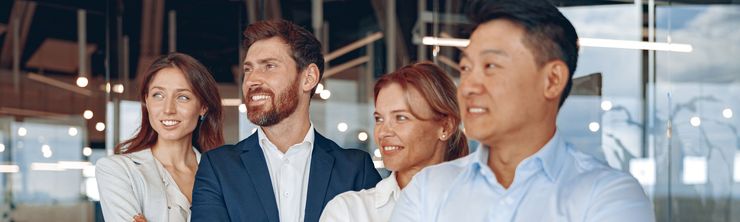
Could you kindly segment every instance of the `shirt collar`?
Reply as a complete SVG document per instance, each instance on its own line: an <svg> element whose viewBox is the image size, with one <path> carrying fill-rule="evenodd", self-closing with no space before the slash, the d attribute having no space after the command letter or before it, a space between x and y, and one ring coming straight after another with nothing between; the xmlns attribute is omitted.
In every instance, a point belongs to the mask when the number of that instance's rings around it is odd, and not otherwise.
<svg viewBox="0 0 740 222"><path fill-rule="evenodd" d="M400 188L397 182L396 177L396 173L392 172L390 176L384 179L377 183L375 190L374 198L375 208L380 208L388 204L391 200L396 201L399 199L400 193Z"/></svg>
<svg viewBox="0 0 740 222"><path fill-rule="evenodd" d="M257 129L258 139L263 149L268 148L273 149L278 152L282 154L277 148L269 139L264 132L261 127L257 127ZM310 123L309 128L307 132L302 141L302 142L293 145L290 147L300 144L308 143L307 144L309 148L313 147L315 137L314 132L314 128L312 123Z"/></svg>
<svg viewBox="0 0 740 222"><path fill-rule="evenodd" d="M542 169L547 177L551 182L555 181L559 175L560 171L565 160L562 158L564 152L567 152L558 131L556 131L552 138L537 152L533 155L521 162L523 163L526 161L533 161L536 165L538 167Z"/></svg>
<svg viewBox="0 0 740 222"><path fill-rule="evenodd" d="M529 162L535 163L534 166L542 169L547 177L550 181L555 181L559 175L561 169L565 162L563 158L567 151L565 145L560 136L558 131L556 131L552 138L537 152L533 155L523 160L517 170L522 166L530 164ZM488 168L489 147L481 143L473 154L472 158L469 163L473 170L481 170L484 166Z"/></svg>
<svg viewBox="0 0 740 222"><path fill-rule="evenodd" d="M196 159L197 163L200 163L201 158L201 154L199 150L194 147L191 149L193 149L196 156Z"/></svg>

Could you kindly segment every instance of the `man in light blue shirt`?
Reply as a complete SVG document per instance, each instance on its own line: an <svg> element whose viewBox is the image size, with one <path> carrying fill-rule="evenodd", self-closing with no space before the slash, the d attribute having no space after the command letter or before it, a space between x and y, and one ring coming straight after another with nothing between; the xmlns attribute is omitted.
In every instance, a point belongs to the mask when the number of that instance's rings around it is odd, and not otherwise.
<svg viewBox="0 0 740 222"><path fill-rule="evenodd" d="M404 189L391 217L391 221L617 221L654 221L652 205L637 181L628 174L611 168L593 157L579 152L566 144L557 131L556 120L558 112L570 90L578 56L577 34L571 23L553 6L546 1L503 0L494 2L480 2L472 5L471 18L476 26L470 38L470 44L463 51L460 63L461 79L458 94L462 116L467 136L481 142L478 149L467 157L427 168L416 175L409 185Z"/></svg>

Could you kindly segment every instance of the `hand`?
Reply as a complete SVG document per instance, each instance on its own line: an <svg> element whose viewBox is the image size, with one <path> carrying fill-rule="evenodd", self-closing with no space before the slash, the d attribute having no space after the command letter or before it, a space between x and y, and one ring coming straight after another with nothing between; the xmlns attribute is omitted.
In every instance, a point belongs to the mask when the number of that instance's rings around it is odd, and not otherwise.
<svg viewBox="0 0 740 222"><path fill-rule="evenodd" d="M133 222L147 222L146 218L141 214L138 214L133 217Z"/></svg>

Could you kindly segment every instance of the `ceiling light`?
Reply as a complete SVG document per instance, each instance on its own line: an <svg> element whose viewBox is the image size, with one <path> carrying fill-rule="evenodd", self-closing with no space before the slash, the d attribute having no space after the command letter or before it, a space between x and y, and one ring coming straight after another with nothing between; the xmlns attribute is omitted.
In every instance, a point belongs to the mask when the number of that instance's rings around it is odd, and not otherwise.
<svg viewBox="0 0 740 222"><path fill-rule="evenodd" d="M93 118L94 113L90 110L86 110L83 112L83 116L84 118L89 120L89 119Z"/></svg>
<svg viewBox="0 0 740 222"><path fill-rule="evenodd" d="M82 151L83 155L86 156L90 156L92 153L92 149L89 147L84 147Z"/></svg>
<svg viewBox="0 0 740 222"><path fill-rule="evenodd" d="M70 127L68 130L68 134L71 136L75 136L79 133L78 132L77 128L73 127Z"/></svg>
<svg viewBox="0 0 740 222"><path fill-rule="evenodd" d="M368 139L368 134L365 132L361 132L359 133L358 134L358 138L359 140L364 142L365 141Z"/></svg>
<svg viewBox="0 0 740 222"><path fill-rule="evenodd" d="M347 131L348 127L348 124L343 122L339 122L341 123L338 123L337 128L340 132L344 132Z"/></svg>
<svg viewBox="0 0 740 222"><path fill-rule="evenodd" d="M589 123L588 127L591 132L597 132L600 128L600 124L596 122L593 122Z"/></svg>
<svg viewBox="0 0 740 222"><path fill-rule="evenodd" d="M322 91L321 90L320 97L321 98L326 100L330 98L331 94L331 92L327 89Z"/></svg>
<svg viewBox="0 0 740 222"><path fill-rule="evenodd" d="M579 45L583 47L600 47L609 48L632 49L647 50L662 51L685 52L693 52L693 46L689 44L676 43L656 42L632 41L608 39L586 38L579 38ZM431 37L427 36L422 38L422 42L424 45L428 45L458 47L466 47L469 43L469 39L445 38Z"/></svg>
<svg viewBox="0 0 740 222"><path fill-rule="evenodd" d="M97 122L99 123L96 123L95 127L97 131L101 131L101 132L105 130L105 126L106 127L104 123L100 122Z"/></svg>
<svg viewBox="0 0 740 222"><path fill-rule="evenodd" d="M22 137L27 135L27 131L28 132L26 128L24 127L19 127L18 131L18 135Z"/></svg>
<svg viewBox="0 0 740 222"><path fill-rule="evenodd" d="M89 82L88 78L83 76L81 76L77 78L76 82L77 86L81 87L83 88L87 86Z"/></svg>
<svg viewBox="0 0 740 222"><path fill-rule="evenodd" d="M611 101L605 100L606 101L602 101L601 105L601 109L604 111L608 111L612 109L613 105Z"/></svg>

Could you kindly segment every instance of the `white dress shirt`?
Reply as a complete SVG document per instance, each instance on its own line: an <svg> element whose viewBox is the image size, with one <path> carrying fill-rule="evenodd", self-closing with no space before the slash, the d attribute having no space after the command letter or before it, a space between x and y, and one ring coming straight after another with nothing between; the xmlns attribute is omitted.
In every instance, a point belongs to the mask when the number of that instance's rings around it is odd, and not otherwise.
<svg viewBox="0 0 740 222"><path fill-rule="evenodd" d="M171 175L153 155L150 149L145 149L140 151L128 154L114 155L99 159L96 163L96 178L100 195L103 214L105 221L132 221L134 216L140 213L144 215L148 221L159 221L182 222L190 221L190 208L191 204L178 187ZM200 153L194 148L196 159L200 163Z"/></svg>
<svg viewBox="0 0 740 222"><path fill-rule="evenodd" d="M549 142L535 154L525 159L517 166L513 183L506 189L497 180L495 175L488 165L489 147L479 146L476 152L456 160L425 168L414 176L412 180L404 189L391 216L391 221L407 222L412 221L465 221L514 222L548 221L593 222L642 222L655 221L652 203L647 197L640 184L629 174L612 168L591 156L577 151L564 141L557 131Z"/></svg>
<svg viewBox="0 0 740 222"><path fill-rule="evenodd" d="M279 216L281 222L296 222L304 220L310 164L314 141L314 129L312 124L311 124L302 142L293 145L288 148L287 152L283 153L269 140L261 128L257 128L259 143L264 154L271 180L276 202L278 206Z"/></svg>
<svg viewBox="0 0 740 222"><path fill-rule="evenodd" d="M400 188L396 179L396 174L394 171L390 176L380 181L374 188L358 191L349 191L336 196L326 206L320 218L320 222L385 222L389 220L395 204L399 197L400 193Z"/></svg>

